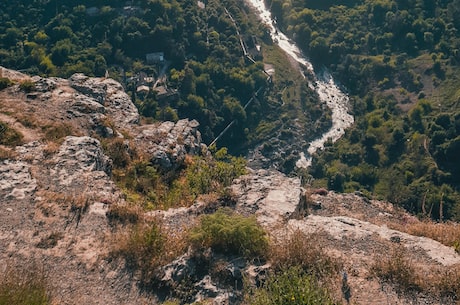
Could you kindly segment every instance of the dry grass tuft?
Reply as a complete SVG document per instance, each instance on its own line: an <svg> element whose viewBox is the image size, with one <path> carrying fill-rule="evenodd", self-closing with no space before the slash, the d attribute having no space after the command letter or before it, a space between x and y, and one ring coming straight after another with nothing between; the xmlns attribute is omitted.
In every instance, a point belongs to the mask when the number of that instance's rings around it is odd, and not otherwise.
<svg viewBox="0 0 460 305"><path fill-rule="evenodd" d="M371 275L378 278L384 283L392 284L399 293L403 294L416 291L421 291L423 287L421 282L421 278L418 271L410 259L408 258L408 254L403 246L393 248L387 257L377 257L370 269Z"/></svg>
<svg viewBox="0 0 460 305"><path fill-rule="evenodd" d="M46 145L43 150L44 156L47 157L48 157L58 152L61 146L59 143L55 142L48 141L46 144Z"/></svg>
<svg viewBox="0 0 460 305"><path fill-rule="evenodd" d="M6 148L0 147L0 161L3 160L15 159L17 155L17 153L13 150L9 148Z"/></svg>
<svg viewBox="0 0 460 305"><path fill-rule="evenodd" d="M392 224L391 228L416 236L420 236L429 238L438 241L443 244L450 247L455 247L457 253L460 249L460 224L452 222L441 223L437 223L427 220L422 222L410 223L398 225Z"/></svg>
<svg viewBox="0 0 460 305"><path fill-rule="evenodd" d="M139 206L133 205L110 204L107 214L108 221L113 225L120 224L124 225L129 224L137 224L142 218L142 210Z"/></svg>
<svg viewBox="0 0 460 305"><path fill-rule="evenodd" d="M46 141L51 142L62 143L62 142L66 136L69 136L75 134L75 133L72 126L68 124L64 123L60 124L54 123L56 124L46 125L42 127L42 131L44 132L44 137Z"/></svg>
<svg viewBox="0 0 460 305"><path fill-rule="evenodd" d="M111 256L115 258L120 257L125 260L126 266L129 270L139 272L141 282L146 285L155 281L159 267L167 264L171 262L186 251L188 244L186 238L186 232L174 232L165 228L159 220L154 221L147 221L133 225L129 229L124 229L115 235L112 243Z"/></svg>
<svg viewBox="0 0 460 305"><path fill-rule="evenodd" d="M36 246L37 248L46 249L53 248L57 245L58 241L64 237L64 234L60 232L52 232L52 233L48 235L49 236L43 238L38 242Z"/></svg>
<svg viewBox="0 0 460 305"><path fill-rule="evenodd" d="M23 135L8 124L0 121L0 145L3 145L13 147L20 145L23 143Z"/></svg>
<svg viewBox="0 0 460 305"><path fill-rule="evenodd" d="M460 300L460 265L439 267L428 270L423 270L421 266L414 264L409 257L410 255L402 245L398 247L394 247L386 257L377 257L374 263L371 267L371 276L377 277L383 283L390 284L395 288L396 292L402 295L410 295L414 293L421 293L442 304L457 304Z"/></svg>
<svg viewBox="0 0 460 305"><path fill-rule="evenodd" d="M332 278L343 268L339 261L328 254L321 246L321 242L325 237L324 233L318 232L310 234L307 234L297 229L296 231L292 232L288 238L280 237L279 239L275 239L270 246L270 260L274 269L277 270L285 270L293 266L299 267L306 272L322 279Z"/></svg>
<svg viewBox="0 0 460 305"><path fill-rule="evenodd" d="M46 275L42 267L35 264L31 265L32 266L15 267L8 265L0 267L0 305L28 305L32 304L37 305L44 305L50 303L50 288L47 282Z"/></svg>
<svg viewBox="0 0 460 305"><path fill-rule="evenodd" d="M433 294L438 295L442 301L443 304L456 303L457 305L460 300L460 265L455 265L457 266L452 266L439 271L440 272L434 272L434 276L427 281L424 285L431 284L427 289L429 288Z"/></svg>

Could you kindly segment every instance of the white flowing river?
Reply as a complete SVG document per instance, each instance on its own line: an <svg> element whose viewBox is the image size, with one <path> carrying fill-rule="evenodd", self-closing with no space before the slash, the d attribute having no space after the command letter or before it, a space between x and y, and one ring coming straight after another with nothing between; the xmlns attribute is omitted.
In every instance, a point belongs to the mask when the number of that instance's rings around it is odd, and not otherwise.
<svg viewBox="0 0 460 305"><path fill-rule="evenodd" d="M301 167L306 168L310 166L312 160L311 155L319 149L324 148L324 143L330 139L335 142L345 133L345 129L349 127L353 124L354 120L353 116L349 112L349 98L336 84L330 75L326 71L320 74L316 74L312 65L293 42L275 26L275 21L271 18L271 13L265 4L263 0L246 0L256 11L263 23L267 25L270 29L271 37L279 46L284 51L300 64L304 66L316 76L315 84L311 84L317 92L321 101L327 104L332 112L332 127L320 137L311 142L308 151L308 158L303 151L301 157L296 163L297 167Z"/></svg>

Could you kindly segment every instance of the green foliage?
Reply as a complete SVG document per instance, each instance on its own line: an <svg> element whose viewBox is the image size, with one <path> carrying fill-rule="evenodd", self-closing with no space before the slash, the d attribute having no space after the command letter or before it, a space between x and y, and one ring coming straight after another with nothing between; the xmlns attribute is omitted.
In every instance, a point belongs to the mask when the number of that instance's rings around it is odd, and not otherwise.
<svg viewBox="0 0 460 305"><path fill-rule="evenodd" d="M191 192L196 195L209 193L215 191L221 190L221 189L230 185L234 179L242 175L246 172L246 162L243 158L230 156L227 152L226 148L222 148L215 153L215 159L210 159L195 157L191 165L186 169L186 175Z"/></svg>
<svg viewBox="0 0 460 305"><path fill-rule="evenodd" d="M310 275L304 273L302 269L297 267L292 267L270 275L264 284L259 288L252 289L249 293L246 294L247 304L256 305L282 305L287 304L310 305L330 305L335 304L332 298L326 289L325 289Z"/></svg>
<svg viewBox="0 0 460 305"><path fill-rule="evenodd" d="M229 210L222 209L211 215L204 215L201 219L199 226L193 229L190 234L190 240L195 249L201 249L211 247L214 251L232 254L236 254L241 255L249 259L256 258L261 258L265 256L268 248L268 240L265 232L256 221L255 217L246 217L235 214Z"/></svg>
<svg viewBox="0 0 460 305"><path fill-rule="evenodd" d="M224 189L236 178L246 172L246 161L240 157L234 157L228 154L224 147L215 153L215 158L208 156L187 156L183 166L177 169L166 172L161 171L153 164L134 151L129 150L129 142L118 139L103 140L104 149L114 162L113 176L118 185L123 189L128 196L128 200L147 209L176 207L181 206L190 206L199 195L211 193L224 194Z"/></svg>

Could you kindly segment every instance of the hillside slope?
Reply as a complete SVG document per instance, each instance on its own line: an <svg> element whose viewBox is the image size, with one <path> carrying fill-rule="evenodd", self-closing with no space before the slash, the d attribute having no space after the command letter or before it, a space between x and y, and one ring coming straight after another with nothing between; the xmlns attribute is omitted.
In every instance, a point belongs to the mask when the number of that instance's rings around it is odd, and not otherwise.
<svg viewBox="0 0 460 305"><path fill-rule="evenodd" d="M0 284L28 274L23 270L35 270L35 277L43 275L51 304L124 304L161 303L169 299L180 304L201 301L212 304L251 304L251 297L243 287L243 273L255 281L262 281L289 247L286 243L292 234L300 240L306 256L308 249L321 249L322 257L330 257L335 263L326 283L337 302L346 303L344 295L354 304L406 304L410 302L429 304L456 304L460 280L460 257L453 248L428 238L409 235L411 228L421 228L425 234L439 230L438 236L458 235L458 225L423 223L388 203L368 199L359 194L339 194L322 190L309 190L306 195L297 178L289 178L279 172L248 169L248 173L233 181L229 190L219 194L213 193L193 199L192 204L156 210L144 202L146 197L137 197L127 191L128 184L120 184L118 167L123 161L104 142L111 139L123 139L126 146L117 146L120 151L136 147L158 174L167 176L184 166L190 166L192 155L207 154L194 121L145 125L139 124L136 108L114 80L75 75L68 79L30 77L3 68L3 73L16 83L0 92L1 120L9 133L2 132L0 175L0 263L3 269ZM268 234L271 246L270 255L262 259L246 259L240 255L220 253L214 249L194 254L192 247L176 247L177 236L198 225L203 215L211 215L224 206L240 216L254 216ZM146 281L142 270L135 269L129 256L116 255L116 247L130 231L148 224L159 224L167 233L169 260L155 266L154 281ZM385 272L385 262L397 262L396 269ZM23 90L26 79L36 86L27 93ZM348 290L343 295L344 273ZM138 179L142 179L142 167L138 167ZM312 254L313 262L322 258ZM148 252L152 260L155 252ZM105 97L99 102L97 96Z"/></svg>

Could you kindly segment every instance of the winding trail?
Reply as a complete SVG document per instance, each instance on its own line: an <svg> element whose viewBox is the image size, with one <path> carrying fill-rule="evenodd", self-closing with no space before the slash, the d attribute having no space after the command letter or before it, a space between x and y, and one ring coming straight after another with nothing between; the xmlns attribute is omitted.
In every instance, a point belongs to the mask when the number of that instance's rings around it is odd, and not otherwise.
<svg viewBox="0 0 460 305"><path fill-rule="evenodd" d="M282 50L289 55L302 66L311 71L312 75L315 75L316 79L314 84L310 84L317 92L321 101L326 104L332 110L332 127L320 137L311 142L307 152L309 156L305 156L305 152L301 152L301 157L296 164L297 167L308 168L311 164L311 155L324 147L324 143L330 139L335 142L345 133L345 129L351 126L354 122L354 118L349 112L349 97L343 92L342 92L329 73L325 71L319 73L315 73L313 66L292 41L276 27L276 20L273 19L269 10L266 6L263 0L246 0L249 5L254 8L264 24L269 27L272 40L276 42Z"/></svg>

